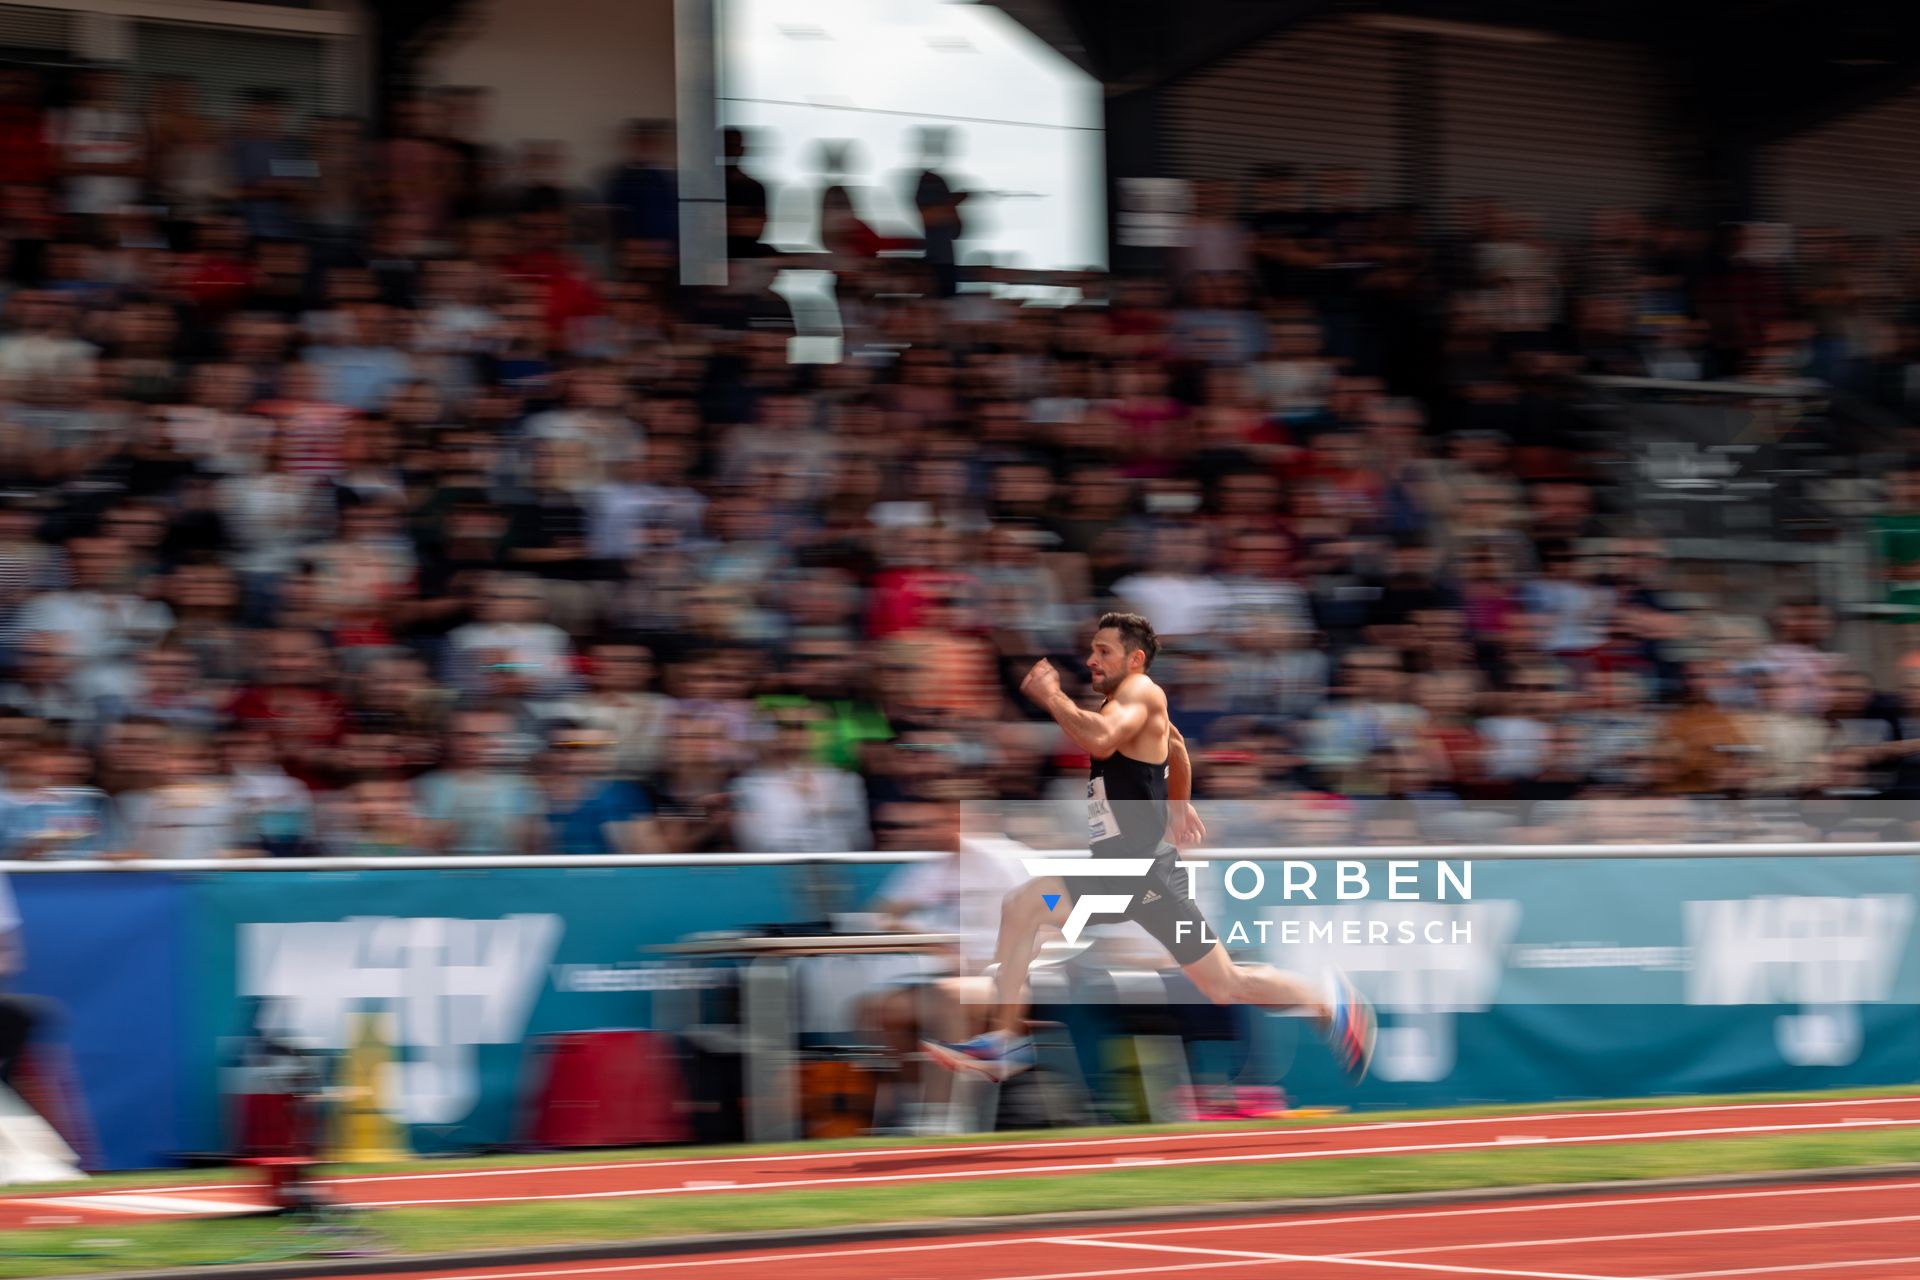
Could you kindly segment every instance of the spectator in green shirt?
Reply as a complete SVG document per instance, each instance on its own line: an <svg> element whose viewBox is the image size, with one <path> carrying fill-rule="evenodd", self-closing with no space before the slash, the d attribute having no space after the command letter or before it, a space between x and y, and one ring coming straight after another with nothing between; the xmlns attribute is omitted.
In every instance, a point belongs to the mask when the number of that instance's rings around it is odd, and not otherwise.
<svg viewBox="0 0 1920 1280"><path fill-rule="evenodd" d="M1920 460L1910 460L1887 475L1885 507L1875 522L1875 536L1878 555L1883 565L1887 584L1887 602L1915 610L1905 621L1920 621Z"/></svg>
<svg viewBox="0 0 1920 1280"><path fill-rule="evenodd" d="M885 714L859 687L861 666L851 641L832 639L809 639L793 642L782 682L785 691L761 696L757 706L767 714L784 707L812 707L815 711L815 762L855 772L861 768L863 750L868 744L892 741L894 733Z"/></svg>

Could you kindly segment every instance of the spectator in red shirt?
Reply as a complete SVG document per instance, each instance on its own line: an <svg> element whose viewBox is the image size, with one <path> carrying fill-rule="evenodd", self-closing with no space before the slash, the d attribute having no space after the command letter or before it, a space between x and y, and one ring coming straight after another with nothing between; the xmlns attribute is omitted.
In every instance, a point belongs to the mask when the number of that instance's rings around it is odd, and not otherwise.
<svg viewBox="0 0 1920 1280"><path fill-rule="evenodd" d="M567 213L563 195L554 187L536 187L527 191L517 222L519 243L526 249L505 264L507 278L532 284L538 290L544 309L548 340L557 351L570 351L580 337L580 322L602 314L599 294L585 265L566 249Z"/></svg>
<svg viewBox="0 0 1920 1280"><path fill-rule="evenodd" d="M173 278L174 287L194 303L202 316L211 319L228 313L239 307L254 287L254 274L245 251L245 224L236 218L216 215L202 219L194 229L195 249L178 259Z"/></svg>
<svg viewBox="0 0 1920 1280"><path fill-rule="evenodd" d="M341 743L346 723L345 701L330 686L332 661L323 639L310 631L282 630L266 633L255 680L235 698L227 713L241 723L266 728L274 737L286 773L314 789L332 786L334 779L334 751Z"/></svg>

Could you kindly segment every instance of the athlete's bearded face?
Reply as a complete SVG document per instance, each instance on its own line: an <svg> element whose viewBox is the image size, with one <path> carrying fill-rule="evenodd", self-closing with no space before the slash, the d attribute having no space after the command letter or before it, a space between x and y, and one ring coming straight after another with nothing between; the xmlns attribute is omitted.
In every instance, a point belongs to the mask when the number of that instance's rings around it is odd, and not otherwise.
<svg viewBox="0 0 1920 1280"><path fill-rule="evenodd" d="M1133 668L1132 656L1122 645L1120 635L1116 630L1109 628L1095 633L1087 663L1093 688L1103 696L1110 696Z"/></svg>

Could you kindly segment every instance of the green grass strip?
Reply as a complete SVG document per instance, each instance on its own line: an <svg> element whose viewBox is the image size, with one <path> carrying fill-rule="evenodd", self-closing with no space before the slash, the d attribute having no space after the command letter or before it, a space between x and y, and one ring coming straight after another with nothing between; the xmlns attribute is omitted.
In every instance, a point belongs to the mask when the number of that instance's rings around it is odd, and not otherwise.
<svg viewBox="0 0 1920 1280"><path fill-rule="evenodd" d="M1837 1090L1718 1095L1688 1095L1383 1111L1274 1119L1158 1125L1117 1125L1014 1134L1005 1132L904 1138L861 1137L784 1143L553 1152L458 1158L423 1158L404 1163L328 1165L328 1177L403 1172L413 1174L477 1169L713 1158L1006 1142L1029 1138L1057 1140L1260 1129L1532 1115L1568 1112L1613 1112L1700 1106L1781 1104L1920 1095L1920 1084ZM225 1183L252 1179L252 1173L222 1167L104 1174L86 1181L22 1189L21 1194L53 1194Z"/></svg>
<svg viewBox="0 0 1920 1280"><path fill-rule="evenodd" d="M1043 1178L1013 1177L926 1184L377 1211L354 1216L394 1253L429 1253L682 1235L895 1223L931 1219L1006 1217L1013 1230L1020 1214L1197 1205L1768 1172L1920 1162L1920 1131L1898 1130L1551 1148L1517 1148L1414 1156L1362 1157L1268 1164L1122 1168L1093 1175ZM194 1220L16 1232L0 1244L0 1277L38 1277L244 1262L298 1248L300 1239L279 1221Z"/></svg>

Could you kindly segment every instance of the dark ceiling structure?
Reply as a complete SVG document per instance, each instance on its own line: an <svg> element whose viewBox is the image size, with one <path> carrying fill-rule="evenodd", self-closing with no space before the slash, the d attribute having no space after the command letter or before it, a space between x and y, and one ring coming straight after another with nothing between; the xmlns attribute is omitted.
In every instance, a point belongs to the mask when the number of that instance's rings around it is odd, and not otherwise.
<svg viewBox="0 0 1920 1280"><path fill-rule="evenodd" d="M1910 0L996 0L998 6L1107 86L1109 177L1148 176L1162 171L1158 132L1163 91L1241 49L1314 20L1375 15L1438 24L1508 27L1632 45L1647 51L1668 87L1667 116L1709 205L1725 217L1747 217L1756 206L1756 160L1766 145L1899 94L1920 81L1920 4Z"/></svg>
<svg viewBox="0 0 1920 1280"><path fill-rule="evenodd" d="M1666 73L1674 125L1715 171L1714 179L1735 192L1750 185L1741 175L1759 147L1893 96L1920 82L1920 3L1915 0L994 0L1000 8L1099 80L1107 92L1110 174L1155 173L1159 91L1249 45L1311 20L1373 14L1440 22L1515 27L1635 45L1646 50ZM480 0L370 0L382 111L397 90L412 82L421 55L463 22L477 20Z"/></svg>
<svg viewBox="0 0 1920 1280"><path fill-rule="evenodd" d="M1107 85L1111 97L1163 86L1249 44L1310 20L1339 15L1373 14L1550 31L1565 36L1629 43L1649 50L1710 117L1715 128L1758 142L1776 138L1899 92L1920 79L1920 5L1907 0L1404 0L1400 3L1316 0L997 0L1000 7Z"/></svg>
<svg viewBox="0 0 1920 1280"><path fill-rule="evenodd" d="M1644 47L1663 61L1677 83L1690 85L1719 127L1761 140L1776 138L1901 91L1920 79L1920 5L1910 0L1399 0L998 0L998 6L1100 80L1113 98L1164 85L1266 37L1317 17L1372 13L1553 31L1562 35L1624 42ZM419 52L472 13L476 0L374 0L382 72L405 76Z"/></svg>

